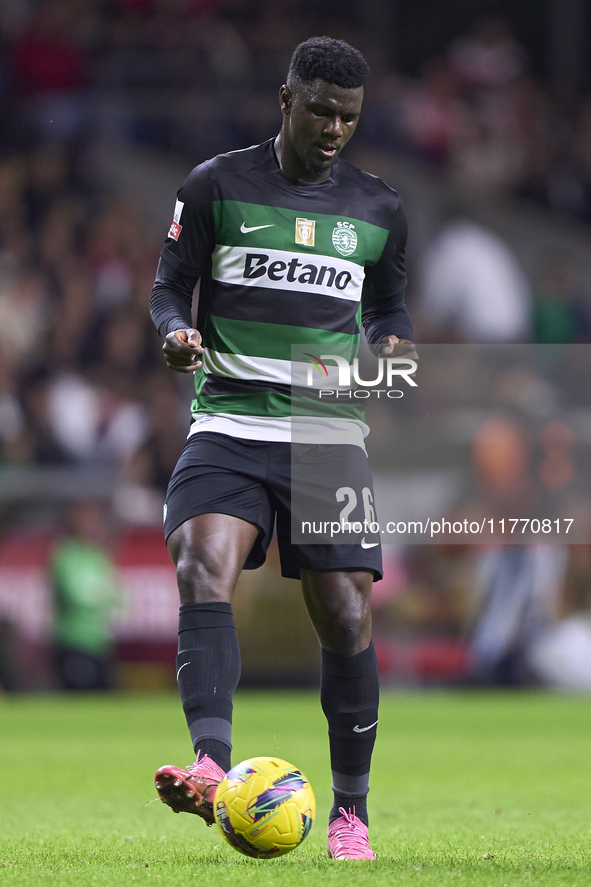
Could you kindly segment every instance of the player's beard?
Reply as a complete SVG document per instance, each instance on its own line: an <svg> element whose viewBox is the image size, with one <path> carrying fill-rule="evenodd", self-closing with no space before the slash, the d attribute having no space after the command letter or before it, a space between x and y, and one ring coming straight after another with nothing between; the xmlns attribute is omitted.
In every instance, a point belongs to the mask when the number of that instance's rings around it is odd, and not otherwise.
<svg viewBox="0 0 591 887"><path fill-rule="evenodd" d="M332 161L328 166L317 164L310 160L306 165L307 171L316 175L320 175L326 172L328 167L329 171L332 165Z"/></svg>
<svg viewBox="0 0 591 887"><path fill-rule="evenodd" d="M315 162L309 154L300 154L299 158L307 172L318 176L331 170L332 164L338 155L323 163Z"/></svg>

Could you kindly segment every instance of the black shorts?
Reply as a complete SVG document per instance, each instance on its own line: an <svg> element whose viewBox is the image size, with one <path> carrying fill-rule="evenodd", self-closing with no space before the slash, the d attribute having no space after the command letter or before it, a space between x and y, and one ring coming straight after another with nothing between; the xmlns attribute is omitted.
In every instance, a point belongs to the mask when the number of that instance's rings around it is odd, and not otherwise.
<svg viewBox="0 0 591 887"><path fill-rule="evenodd" d="M374 573L374 582L382 578L381 547L376 536L362 530L348 543L328 542L326 535L301 536L302 519L326 517L327 502L336 522L343 513L349 521L362 519L361 506L373 492L367 457L361 448L350 445L308 445L240 439L213 432L200 432L189 437L170 480L166 498L164 530L166 538L185 521L200 514L221 513L234 516L257 526L260 532L244 565L244 569L256 569L264 563L276 521L282 576L299 580L301 569L317 571L344 571L367 570ZM314 478L304 496L304 506L298 504L299 514L292 513L292 459L294 447L298 447L298 466L305 465L306 478ZM316 544L305 544L304 538L322 540ZM317 510L310 496L317 498ZM354 513L353 498L358 512Z"/></svg>

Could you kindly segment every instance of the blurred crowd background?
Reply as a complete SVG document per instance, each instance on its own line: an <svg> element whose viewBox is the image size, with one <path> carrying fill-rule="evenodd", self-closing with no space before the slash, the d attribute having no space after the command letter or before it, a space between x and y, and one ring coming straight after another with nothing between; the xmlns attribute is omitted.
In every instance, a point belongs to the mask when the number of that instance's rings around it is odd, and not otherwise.
<svg viewBox="0 0 591 887"><path fill-rule="evenodd" d="M191 382L167 370L148 313L148 300L161 245L170 222L176 189L194 165L217 153L243 147L275 135L280 125L278 94L295 44L316 33L345 38L364 52L373 70L363 114L347 156L401 191L410 222L408 303L419 343L516 343L588 346L591 340L591 13L585 0L340 0L4 0L0 6L0 644L0 683L15 689L69 685L62 669L64 637L55 564L59 545L77 538L108 553L117 570L92 617L105 623L102 638L86 649L90 658L119 661L116 677L88 672L102 686L167 686L171 680L176 618L174 579L160 532L164 491L188 430ZM538 683L590 687L591 551L588 546L526 546L518 553L457 546L407 546L386 549L386 579L376 587L377 636L383 677L397 683ZM280 580L274 551L264 569L245 577L236 600L248 680L260 683L315 680L317 651L294 583ZM82 501L96 505L95 520L81 530L76 519ZM388 445L388 421L373 429L378 446ZM280 630L296 620L299 632Z"/></svg>

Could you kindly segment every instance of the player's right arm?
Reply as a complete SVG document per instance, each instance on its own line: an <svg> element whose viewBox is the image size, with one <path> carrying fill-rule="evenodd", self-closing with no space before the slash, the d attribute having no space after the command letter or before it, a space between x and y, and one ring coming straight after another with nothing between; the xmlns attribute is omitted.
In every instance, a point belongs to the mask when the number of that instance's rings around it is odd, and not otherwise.
<svg viewBox="0 0 591 887"><path fill-rule="evenodd" d="M173 221L162 249L155 281L150 298L150 312L152 319L164 341L163 352L168 367L178 372L190 373L201 366L200 356L203 352L201 333L192 326L191 312L193 292L196 284L204 272L211 264L211 256L215 243L212 207L212 188L208 167L206 162L193 170L178 192Z"/></svg>
<svg viewBox="0 0 591 887"><path fill-rule="evenodd" d="M163 352L168 367L176 372L191 373L201 366L200 356L203 352L201 345L202 337L198 330L192 328L191 319L192 297L197 278L186 275L174 268L162 257L159 262L155 281L150 297L150 315L164 341Z"/></svg>

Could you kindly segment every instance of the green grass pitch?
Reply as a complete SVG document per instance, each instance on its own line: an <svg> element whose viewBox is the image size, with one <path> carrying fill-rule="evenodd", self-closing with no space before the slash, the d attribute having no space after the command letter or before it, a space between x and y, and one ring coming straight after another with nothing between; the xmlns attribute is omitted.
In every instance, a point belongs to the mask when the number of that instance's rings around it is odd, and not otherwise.
<svg viewBox="0 0 591 887"><path fill-rule="evenodd" d="M277 755L301 767L315 788L318 805L317 821L302 847L275 861L254 861L241 856L224 843L215 826L207 829L198 817L174 814L154 798L152 772L163 763L187 764L192 758L179 701L173 695L0 698L0 885L77 885L270 885L429 885L462 887L534 885L591 885L591 700L541 694L461 693L383 694L369 803L372 841L379 858L375 863L340 863L328 860L324 848L330 796L326 729L316 694L304 692L242 692L236 696L234 761L261 754Z"/></svg>

